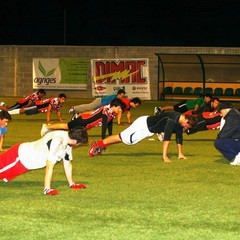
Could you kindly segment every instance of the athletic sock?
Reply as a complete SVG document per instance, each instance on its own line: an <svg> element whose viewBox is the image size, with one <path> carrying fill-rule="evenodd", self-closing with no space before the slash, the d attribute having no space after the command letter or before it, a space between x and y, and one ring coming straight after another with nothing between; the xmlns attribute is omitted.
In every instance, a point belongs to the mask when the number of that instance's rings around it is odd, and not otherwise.
<svg viewBox="0 0 240 240"><path fill-rule="evenodd" d="M12 115L19 114L20 114L20 109L15 109L7 112L10 112L8 113Z"/></svg>
<svg viewBox="0 0 240 240"><path fill-rule="evenodd" d="M98 140L97 143L98 147L102 148L103 146L104 148L108 146L110 144L105 144L104 145L103 140Z"/></svg>

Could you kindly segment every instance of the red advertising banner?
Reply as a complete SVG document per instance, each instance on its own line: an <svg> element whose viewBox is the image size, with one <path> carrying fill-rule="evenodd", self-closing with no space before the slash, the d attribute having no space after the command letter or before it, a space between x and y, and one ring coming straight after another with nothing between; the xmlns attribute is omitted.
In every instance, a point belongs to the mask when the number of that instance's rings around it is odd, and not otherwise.
<svg viewBox="0 0 240 240"><path fill-rule="evenodd" d="M148 59L143 59L140 58L136 59L95 59L91 60L92 77L92 93L93 97L99 97L109 95L117 92L121 88L125 89L128 98L138 97L144 100L150 100L150 90L149 67L149 63Z"/></svg>

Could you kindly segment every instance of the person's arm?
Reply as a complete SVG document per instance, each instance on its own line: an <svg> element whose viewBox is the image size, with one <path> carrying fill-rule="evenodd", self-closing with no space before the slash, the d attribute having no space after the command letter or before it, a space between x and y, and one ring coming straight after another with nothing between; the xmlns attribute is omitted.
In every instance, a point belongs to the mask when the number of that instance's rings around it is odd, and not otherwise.
<svg viewBox="0 0 240 240"><path fill-rule="evenodd" d="M73 185L71 184L75 184L74 183L72 176L72 165L71 161L67 160L63 160L63 164L66 177L67 181L68 181L68 185L71 186Z"/></svg>
<svg viewBox="0 0 240 240"><path fill-rule="evenodd" d="M177 144L178 150L178 159L187 159L184 155L182 149L182 144Z"/></svg>
<svg viewBox="0 0 240 240"><path fill-rule="evenodd" d="M44 194L49 195L54 195L58 194L58 191L54 189L51 189L51 184L53 173L53 169L55 164L48 160L47 159L46 165L44 181Z"/></svg>
<svg viewBox="0 0 240 240"><path fill-rule="evenodd" d="M121 121L122 113L123 113L122 109L119 109L117 116L117 121L118 125L121 125Z"/></svg>
<svg viewBox="0 0 240 240"><path fill-rule="evenodd" d="M106 130L108 126L108 117L104 114L102 114L102 138L103 140L106 136Z"/></svg>
<svg viewBox="0 0 240 240"><path fill-rule="evenodd" d="M0 151L3 151L3 146L4 138L4 134L0 134Z"/></svg>
<svg viewBox="0 0 240 240"><path fill-rule="evenodd" d="M66 178L68 182L69 188L70 188L75 190L82 189L86 188L86 185L82 183L78 184L80 183L76 183L73 181L72 172L72 162L69 160L73 158L71 157L73 156L69 156L69 152L67 154L66 152L65 158L63 160L63 165L65 173ZM70 153L70 155L72 155L72 153Z"/></svg>
<svg viewBox="0 0 240 240"><path fill-rule="evenodd" d="M178 159L187 159L184 155L182 150L183 142L183 131L184 131L186 130L181 127L180 127L176 129L176 142L178 150Z"/></svg>
<svg viewBox="0 0 240 240"><path fill-rule="evenodd" d="M164 129L163 149L163 161L168 163L172 161L168 158L168 151L171 139L171 138L175 124L175 122L171 119L169 119L166 124L165 128Z"/></svg>
<svg viewBox="0 0 240 240"><path fill-rule="evenodd" d="M63 121L61 114L61 112L58 108L57 113L57 115L59 119L60 122L64 122Z"/></svg>
<svg viewBox="0 0 240 240"><path fill-rule="evenodd" d="M26 108L34 105L34 102L31 100L27 101L29 102L22 108Z"/></svg>
<svg viewBox="0 0 240 240"><path fill-rule="evenodd" d="M112 135L113 123L113 119L109 121L108 124L108 130L109 136Z"/></svg>
<svg viewBox="0 0 240 240"><path fill-rule="evenodd" d="M199 109L199 105L197 103L194 108L193 112L195 112Z"/></svg>
<svg viewBox="0 0 240 240"><path fill-rule="evenodd" d="M51 104L49 104L47 110L47 122L50 123L50 117L52 108Z"/></svg>
<svg viewBox="0 0 240 240"><path fill-rule="evenodd" d="M128 113L126 114L128 123L131 124L132 123L131 118L131 114L130 110L126 112Z"/></svg>
<svg viewBox="0 0 240 240"><path fill-rule="evenodd" d="M168 157L168 151L170 143L170 141L163 141L163 161L167 163L170 163L171 161Z"/></svg>

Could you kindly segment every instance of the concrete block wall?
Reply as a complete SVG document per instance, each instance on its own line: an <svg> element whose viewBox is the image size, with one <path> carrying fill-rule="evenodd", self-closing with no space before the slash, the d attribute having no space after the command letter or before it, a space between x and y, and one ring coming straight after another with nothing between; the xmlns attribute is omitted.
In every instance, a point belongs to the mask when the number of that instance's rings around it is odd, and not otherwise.
<svg viewBox="0 0 240 240"><path fill-rule="evenodd" d="M35 58L61 58L59 57L88 59L109 58L149 58L149 65L152 100L156 100L158 98L157 94L158 82L158 60L155 53L168 53L191 54L233 54L240 55L240 48L231 48L185 47L137 46L16 46L2 45L0 48L0 69L1 73L0 78L0 87L1 91L0 96L11 97L19 97L24 96L34 91L32 88L32 59ZM57 96L59 93L64 92L68 98L92 98L91 89L91 68L88 71L88 87L86 91L74 90L68 90L64 91L60 90L47 90L47 96Z"/></svg>

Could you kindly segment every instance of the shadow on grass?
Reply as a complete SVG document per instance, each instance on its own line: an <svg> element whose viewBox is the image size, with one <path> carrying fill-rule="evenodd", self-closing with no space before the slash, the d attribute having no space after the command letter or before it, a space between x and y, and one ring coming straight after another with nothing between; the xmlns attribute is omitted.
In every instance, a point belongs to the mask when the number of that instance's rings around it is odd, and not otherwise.
<svg viewBox="0 0 240 240"><path fill-rule="evenodd" d="M184 139L185 142L209 142L213 143L214 141L214 139L204 139L198 138L200 139Z"/></svg>
<svg viewBox="0 0 240 240"><path fill-rule="evenodd" d="M231 162L229 161L228 160L224 158L221 158L216 160L213 162L224 164L228 164Z"/></svg>
<svg viewBox="0 0 240 240"><path fill-rule="evenodd" d="M17 188L32 187L39 187L37 186L43 187L43 181L29 181L23 180L25 181L18 181L14 180L10 182L3 182L0 184L0 188L3 187ZM67 185L67 181L53 181L52 184L56 187L68 186ZM81 183L88 184L88 182L79 182Z"/></svg>
<svg viewBox="0 0 240 240"><path fill-rule="evenodd" d="M15 119L17 118L14 119L14 116L13 119L14 120L16 120L19 122L34 122L32 121L42 123L47 120L43 119L36 119L30 118L26 119L28 118L24 119L26 118L22 119L21 118Z"/></svg>

